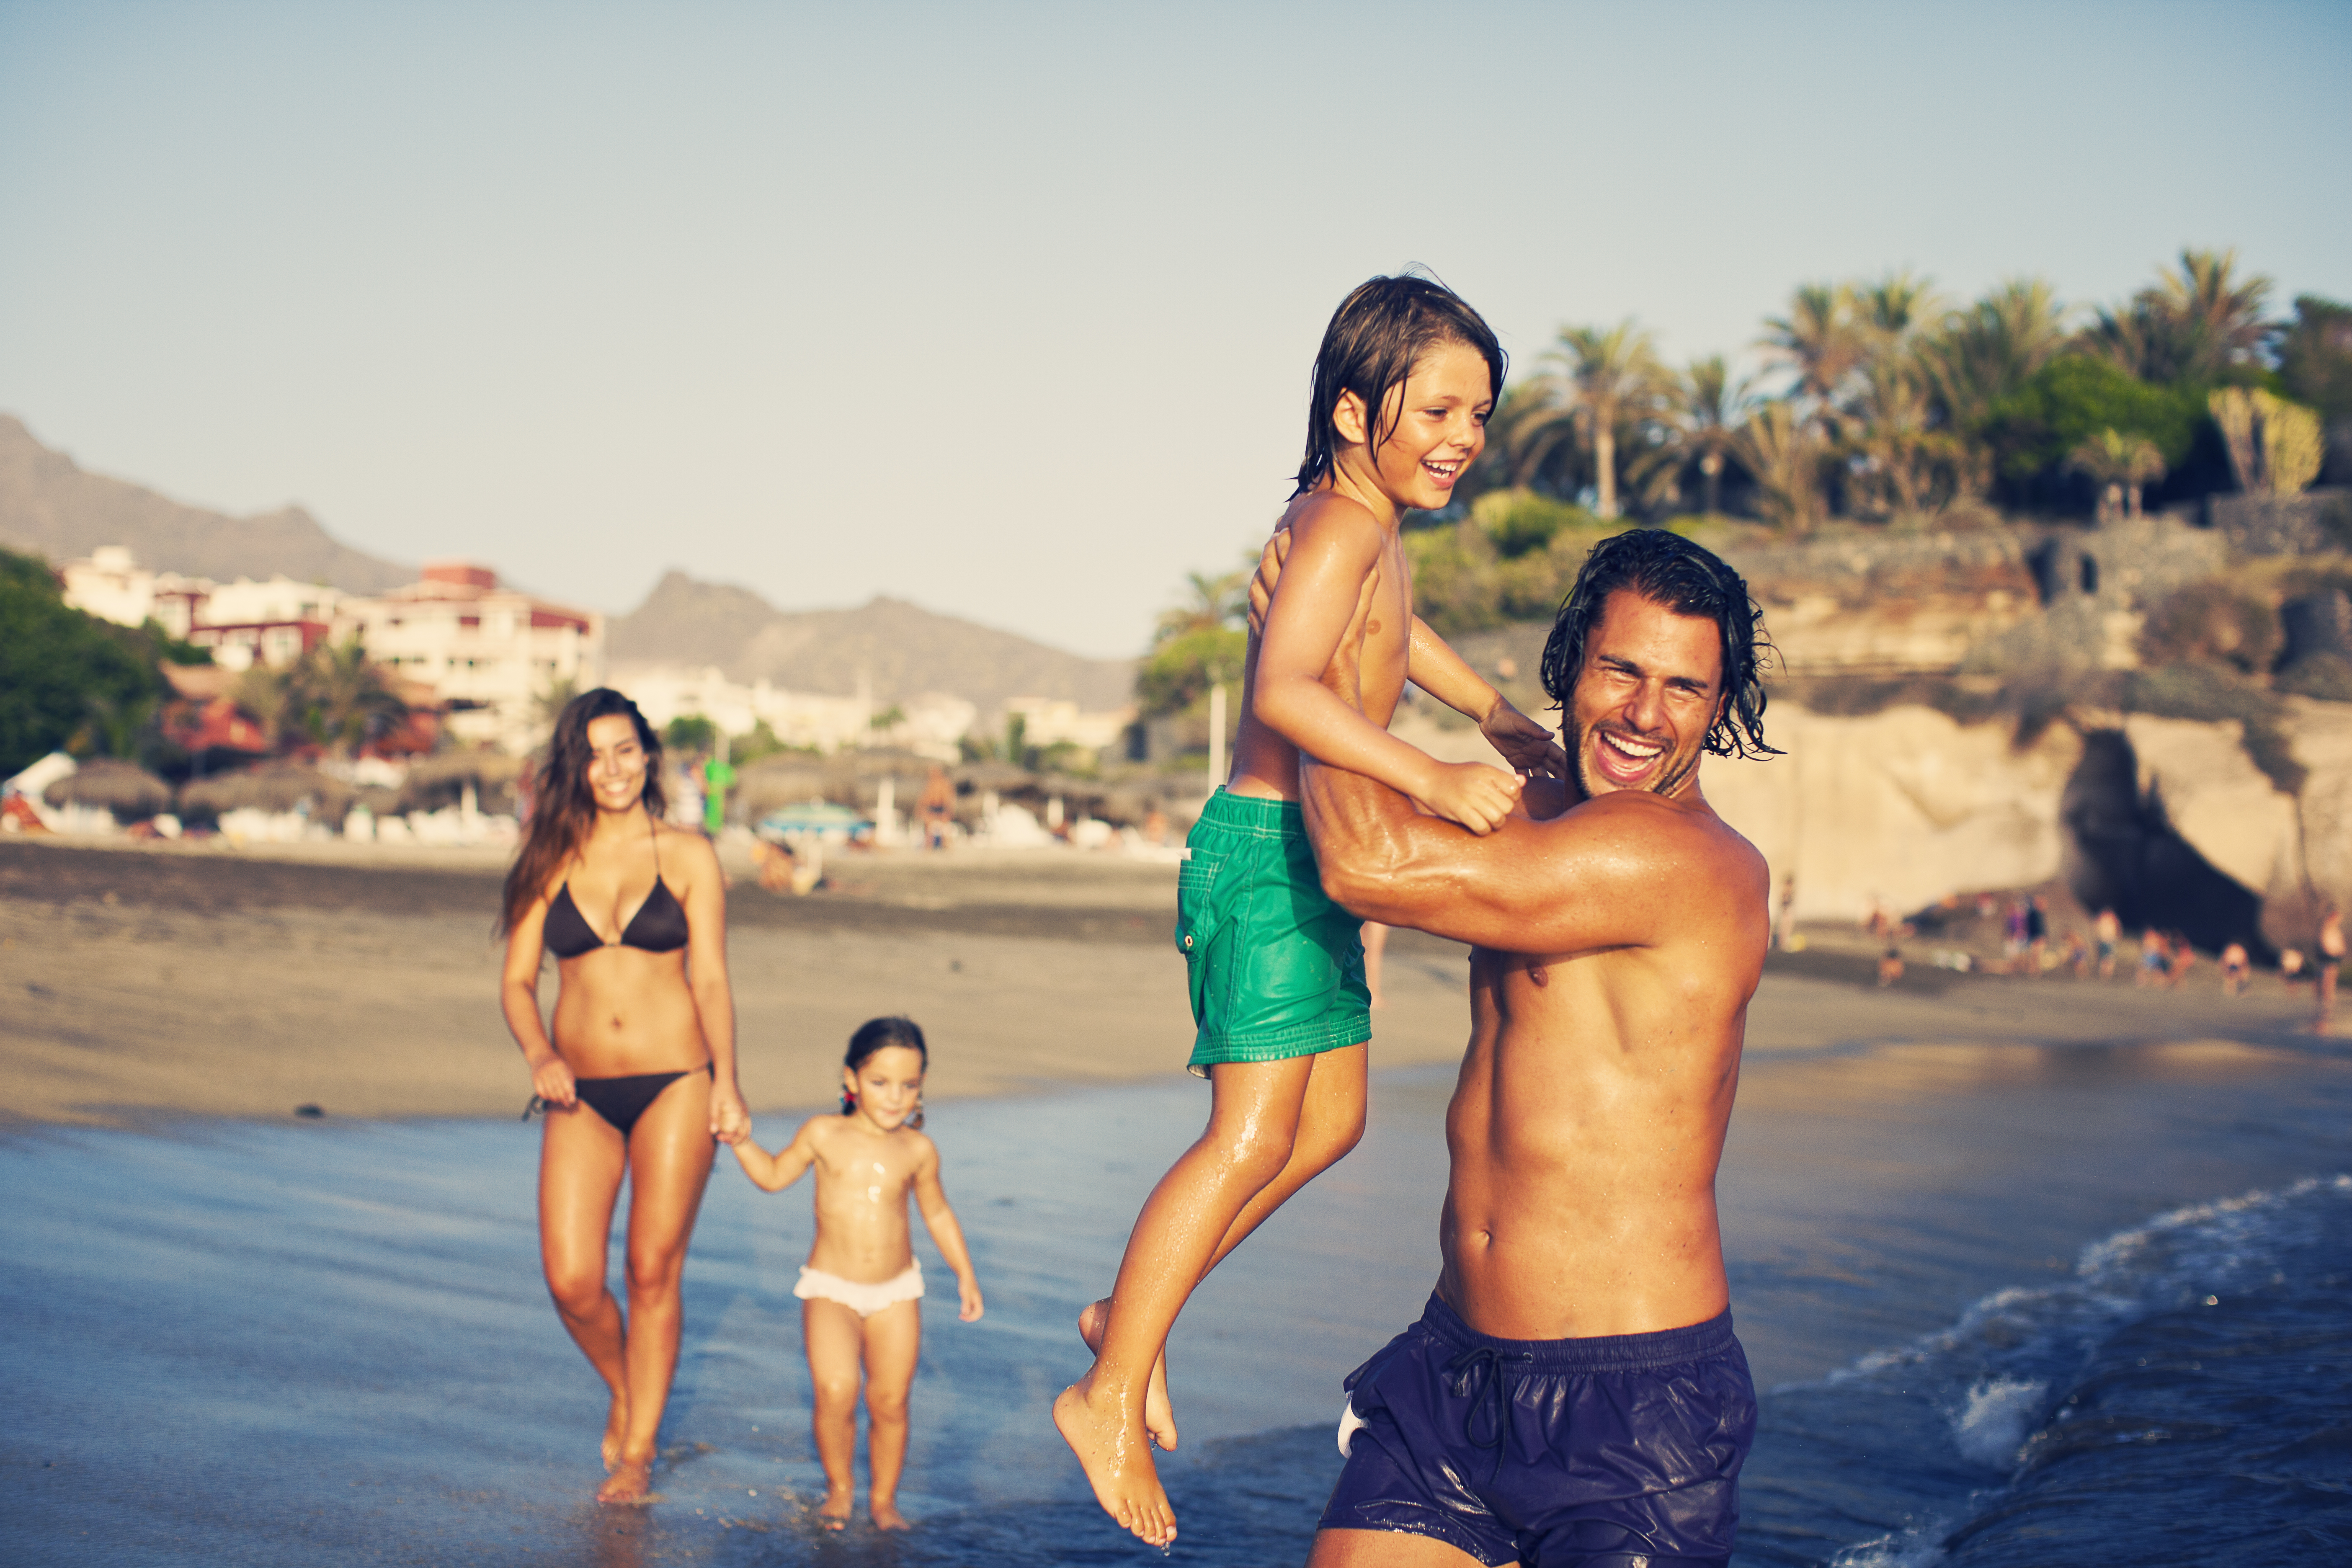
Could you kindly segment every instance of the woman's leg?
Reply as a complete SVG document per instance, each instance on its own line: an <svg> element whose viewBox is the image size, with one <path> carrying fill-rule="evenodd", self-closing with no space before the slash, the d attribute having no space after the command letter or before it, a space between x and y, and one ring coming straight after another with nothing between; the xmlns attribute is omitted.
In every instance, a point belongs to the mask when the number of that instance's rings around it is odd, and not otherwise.
<svg viewBox="0 0 2352 1568"><path fill-rule="evenodd" d="M864 1350L864 1331L856 1311L840 1302L810 1298L803 1302L804 1342L810 1368L814 1403L813 1427L815 1447L827 1480L827 1495L818 1511L829 1529L843 1529L851 1515L854 1498L853 1467L860 1371Z"/></svg>
<svg viewBox="0 0 2352 1568"><path fill-rule="evenodd" d="M682 1320L681 1280L688 1246L716 1150L709 1131L710 1078L697 1070L669 1084L641 1115L629 1140L628 1159L632 1194L627 1230L628 1329L625 1350L630 1413L619 1462L598 1497L606 1501L641 1501L650 1488L650 1470L677 1360Z"/></svg>
<svg viewBox="0 0 2352 1568"><path fill-rule="evenodd" d="M863 1332L868 1434L871 1519L877 1529L898 1530L909 1528L895 1503L908 1441L908 1398L919 1358L921 1321L919 1301L894 1303L863 1321Z"/></svg>
<svg viewBox="0 0 2352 1568"><path fill-rule="evenodd" d="M1133 1228L1118 1271L1099 1351L1088 1373L1056 1398L1055 1423L1086 1469L1100 1505L1149 1544L1164 1545L1175 1536L1172 1514L1152 1463L1145 1424L1145 1394L1172 1322L1236 1219L1258 1193L1279 1177L1289 1163L1315 1058L1294 1058L1262 1063L1220 1064L1211 1068L1213 1098L1209 1127L1155 1187Z"/></svg>
<svg viewBox="0 0 2352 1568"><path fill-rule="evenodd" d="M543 1269L549 1290L563 1324L607 1384L612 1397L601 1449L608 1471L617 1463L625 1434L629 1406L625 1352L625 1328L620 1307L607 1287L607 1260L613 1212L627 1160L627 1147L618 1131L583 1103L569 1110L551 1109L545 1118L538 1194Z"/></svg>

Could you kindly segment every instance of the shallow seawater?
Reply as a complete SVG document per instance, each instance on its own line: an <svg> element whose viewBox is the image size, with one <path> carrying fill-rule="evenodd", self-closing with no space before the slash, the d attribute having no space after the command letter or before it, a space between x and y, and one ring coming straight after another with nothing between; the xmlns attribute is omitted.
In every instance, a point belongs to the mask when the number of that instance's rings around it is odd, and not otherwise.
<svg viewBox="0 0 2352 1568"><path fill-rule="evenodd" d="M720 1160L688 1267L685 1345L654 1509L616 1513L592 1504L602 1390L559 1329L538 1279L531 1201L536 1132L509 1123L193 1125L168 1136L47 1131L1 1142L0 1508L11 1562L77 1563L1096 1563L1154 1559L1104 1521L1045 1415L1052 1394L1085 1366L1073 1314L1106 1286L1137 1205L1201 1122L1206 1091L1184 1080L933 1108L949 1192L971 1235L990 1310L976 1326L954 1321L951 1279L922 1243L931 1289L904 1507L922 1526L910 1537L823 1536L804 1514L823 1488L807 1436L807 1379L790 1285L811 1235L806 1188L761 1195ZM1744 1493L1743 1563L2200 1563L2225 1538L2232 1563L2319 1561L2347 1552L2352 1359L2339 1304L2352 1281L2352 1065L2332 1056L2237 1047L1912 1047L1751 1062L1721 1184L1737 1320L1768 1395ZM1343 1375L1417 1313L1433 1276L1447 1073L1378 1074L1371 1131L1359 1152L1281 1214L1202 1290L1171 1348L1183 1447L1164 1467L1183 1529L1174 1557L1216 1564L1298 1563L1339 1461L1330 1436Z"/></svg>

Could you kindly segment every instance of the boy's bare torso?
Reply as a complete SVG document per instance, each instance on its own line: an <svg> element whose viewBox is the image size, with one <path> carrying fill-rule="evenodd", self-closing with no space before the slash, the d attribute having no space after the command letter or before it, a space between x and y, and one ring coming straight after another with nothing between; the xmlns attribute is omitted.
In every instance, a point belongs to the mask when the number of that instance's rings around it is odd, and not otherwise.
<svg viewBox="0 0 2352 1568"><path fill-rule="evenodd" d="M1384 730L1391 721L1408 677L1412 621L1411 573L1399 531L1390 528L1364 586L1371 597L1370 614L1361 618L1362 632L1356 656L1361 682L1360 707L1365 719ZM1295 801L1300 797L1298 749L1258 719L1250 694L1255 690L1261 635L1251 632L1241 689L1243 695L1230 787L1235 795ZM1294 499L1276 525L1276 533L1307 524L1316 508L1339 504L1328 493L1317 492Z"/></svg>
<svg viewBox="0 0 2352 1568"><path fill-rule="evenodd" d="M923 1135L908 1128L878 1135L845 1117L814 1118L805 1131L816 1173L814 1204L818 1226L807 1267L858 1283L879 1283L903 1273L913 1261L908 1210L908 1194L931 1145Z"/></svg>

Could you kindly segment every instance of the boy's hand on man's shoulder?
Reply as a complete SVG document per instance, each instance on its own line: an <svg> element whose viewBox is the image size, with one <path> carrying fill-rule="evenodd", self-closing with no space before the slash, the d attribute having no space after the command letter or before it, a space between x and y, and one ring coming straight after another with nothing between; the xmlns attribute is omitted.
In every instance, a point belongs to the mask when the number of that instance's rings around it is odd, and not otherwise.
<svg viewBox="0 0 2352 1568"><path fill-rule="evenodd" d="M1428 794L1415 797L1418 802L1434 814L1463 826L1480 837L1492 833L1509 816L1520 795L1521 780L1516 775L1481 763L1439 763Z"/></svg>
<svg viewBox="0 0 2352 1568"><path fill-rule="evenodd" d="M1508 700L1500 698L1481 725L1481 732L1512 767L1526 774L1549 777L1565 777L1568 761L1564 749L1545 726L1517 710Z"/></svg>

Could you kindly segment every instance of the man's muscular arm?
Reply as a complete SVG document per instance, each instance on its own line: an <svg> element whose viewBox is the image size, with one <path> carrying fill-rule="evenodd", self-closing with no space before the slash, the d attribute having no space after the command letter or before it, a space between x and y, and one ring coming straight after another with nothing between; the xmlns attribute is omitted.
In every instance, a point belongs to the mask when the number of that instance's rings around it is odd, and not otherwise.
<svg viewBox="0 0 2352 1568"><path fill-rule="evenodd" d="M1711 884L1715 872L1696 837L1703 830L1683 807L1642 793L1606 795L1542 823L1515 816L1483 839L1415 810L1402 795L1367 777L1308 762L1303 773L1303 804L1327 893L1353 914L1505 952L1557 953L1654 943L1670 921L1668 887L1689 898L1694 879Z"/></svg>

